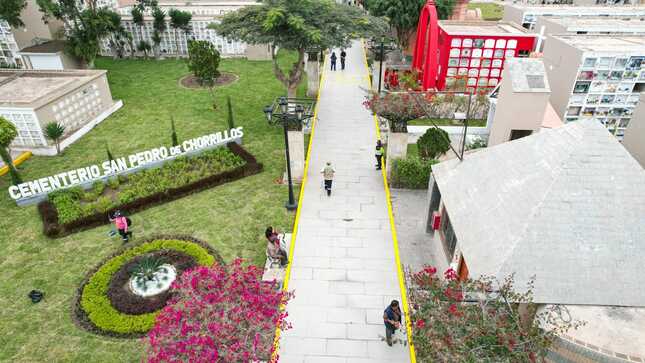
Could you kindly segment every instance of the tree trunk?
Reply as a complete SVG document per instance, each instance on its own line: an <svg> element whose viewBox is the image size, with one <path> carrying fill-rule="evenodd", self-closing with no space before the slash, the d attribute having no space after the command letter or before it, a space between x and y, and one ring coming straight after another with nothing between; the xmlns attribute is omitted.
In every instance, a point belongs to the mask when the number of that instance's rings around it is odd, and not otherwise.
<svg viewBox="0 0 645 363"><path fill-rule="evenodd" d="M300 83L302 79L304 64L305 48L298 49L299 56L297 61L289 71L288 77L280 68L278 62L277 55L275 51L275 47L273 47L271 52L272 54L273 64L274 73L277 79L282 82L285 87L287 87L287 93L288 97L295 97L296 95L297 88Z"/></svg>
<svg viewBox="0 0 645 363"><path fill-rule="evenodd" d="M287 89L287 97L290 98L296 98L297 94L297 90L299 85L299 82L295 83L293 83L288 86Z"/></svg>
<svg viewBox="0 0 645 363"><path fill-rule="evenodd" d="M60 145L59 140L57 140L55 141L56 145L57 155L61 154L60 153Z"/></svg>
<svg viewBox="0 0 645 363"><path fill-rule="evenodd" d="M12 182L15 185L22 183L22 180L17 170L13 164L13 162L9 152L8 152L7 148L4 147L0 147L0 157L8 167L11 176Z"/></svg>
<svg viewBox="0 0 645 363"><path fill-rule="evenodd" d="M178 59L180 58L179 49L179 42L177 34L177 28L175 28L174 31L175 44L176 50L176 59Z"/></svg>

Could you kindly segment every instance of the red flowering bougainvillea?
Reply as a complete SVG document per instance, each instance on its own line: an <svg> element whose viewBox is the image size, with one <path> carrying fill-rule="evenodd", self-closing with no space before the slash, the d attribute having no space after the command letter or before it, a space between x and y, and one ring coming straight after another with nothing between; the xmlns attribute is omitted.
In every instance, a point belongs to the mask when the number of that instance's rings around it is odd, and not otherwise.
<svg viewBox="0 0 645 363"><path fill-rule="evenodd" d="M456 272L449 268L440 279L435 267L427 267L419 272L409 275L410 289L412 340L415 346L417 360L421 362L532 362L543 361L548 349L556 335L583 324L569 318L561 319L559 311L555 308L536 313L536 306L532 302L532 281L528 287L527 292L521 294L514 291L512 275L500 283L493 278L485 277L475 280L460 281ZM520 312L520 302L526 307L525 314Z"/></svg>
<svg viewBox="0 0 645 363"><path fill-rule="evenodd" d="M156 319L155 325L146 338L147 361L151 363L166 362L254 362L269 359L273 353L274 332L277 326L287 330L290 326L285 320L287 313L279 308L291 299L293 294L279 290L276 282L261 281L262 269L244 265L241 260L235 260L232 264L198 268L185 272L172 286L174 296Z"/></svg>

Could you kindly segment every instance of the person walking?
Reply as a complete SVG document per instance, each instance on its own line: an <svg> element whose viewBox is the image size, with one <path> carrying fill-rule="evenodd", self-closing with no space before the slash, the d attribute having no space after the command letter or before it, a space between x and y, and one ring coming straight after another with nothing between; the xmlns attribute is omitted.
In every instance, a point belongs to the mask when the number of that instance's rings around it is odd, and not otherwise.
<svg viewBox="0 0 645 363"><path fill-rule="evenodd" d="M376 144L375 153L375 157L377 161L376 168L376 170L381 170L382 166L382 162L384 153L384 148L380 139L378 139Z"/></svg>
<svg viewBox="0 0 645 363"><path fill-rule="evenodd" d="M331 61L331 69L332 71L336 71L336 65L337 57L335 52L332 52L330 59Z"/></svg>
<svg viewBox="0 0 645 363"><path fill-rule="evenodd" d="M332 183L335 172L334 168L332 167L331 162L327 162L325 167L321 170L321 174L323 174L324 182L324 186L328 196L332 195L331 194Z"/></svg>
<svg viewBox="0 0 645 363"><path fill-rule="evenodd" d="M346 55L347 55L345 50L343 49L342 48L340 55L341 66L341 70L343 70L345 69Z"/></svg>
<svg viewBox="0 0 645 363"><path fill-rule="evenodd" d="M122 238L124 244L128 242L130 237L132 237L132 232L128 230L130 224L131 224L130 220L126 217L119 211L115 211L113 218L109 218L109 220L114 222L119 234Z"/></svg>
<svg viewBox="0 0 645 363"><path fill-rule="evenodd" d="M393 345L392 336L395 332L395 331L401 327L401 312L398 300L393 300L390 304L385 310L383 316L385 326L386 330L386 340L388 345L391 346Z"/></svg>

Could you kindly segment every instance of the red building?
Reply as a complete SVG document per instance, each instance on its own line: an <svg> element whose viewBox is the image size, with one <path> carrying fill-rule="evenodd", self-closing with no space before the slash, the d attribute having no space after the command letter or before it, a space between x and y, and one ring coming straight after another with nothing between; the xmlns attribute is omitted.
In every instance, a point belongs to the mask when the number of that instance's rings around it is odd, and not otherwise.
<svg viewBox="0 0 645 363"><path fill-rule="evenodd" d="M511 57L528 57L533 50L537 35L528 33L526 29L512 23L488 21L438 21L433 0L429 0L422 10L418 27L414 58L411 66L419 72L420 79L424 89L436 88L440 90L446 89L460 77L466 79L467 87L472 91L476 89L491 89L499 84L505 59Z"/></svg>
<svg viewBox="0 0 645 363"><path fill-rule="evenodd" d="M439 21L439 38L438 47L439 59L437 79L437 86L441 91L452 84L458 76L465 77L468 88L492 88L499 84L502 71L506 57L528 57L533 50L536 40L536 35L527 33L526 29L512 23L481 21Z"/></svg>

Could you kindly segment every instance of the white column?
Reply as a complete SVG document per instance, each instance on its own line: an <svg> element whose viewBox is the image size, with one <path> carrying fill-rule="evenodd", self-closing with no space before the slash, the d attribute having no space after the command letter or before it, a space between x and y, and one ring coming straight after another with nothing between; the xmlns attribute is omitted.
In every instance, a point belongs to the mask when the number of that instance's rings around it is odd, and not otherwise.
<svg viewBox="0 0 645 363"><path fill-rule="evenodd" d="M388 179L391 177L391 173L392 163L395 159L405 158L407 154L408 138L408 133L390 132L388 134L387 144L386 165L386 171Z"/></svg>
<svg viewBox="0 0 645 363"><path fill-rule="evenodd" d="M304 133L301 131L288 131L288 139L289 145L290 159L291 173L293 181L298 183L301 182L304 174L305 153L304 148ZM286 175L285 176L285 182L286 180Z"/></svg>

